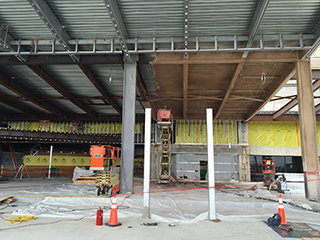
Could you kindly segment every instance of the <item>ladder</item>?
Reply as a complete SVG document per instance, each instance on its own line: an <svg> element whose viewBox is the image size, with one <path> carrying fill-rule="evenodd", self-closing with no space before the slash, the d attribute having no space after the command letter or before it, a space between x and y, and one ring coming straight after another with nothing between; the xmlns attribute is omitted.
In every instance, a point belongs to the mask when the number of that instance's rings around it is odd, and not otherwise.
<svg viewBox="0 0 320 240"><path fill-rule="evenodd" d="M13 165L15 168L18 168L18 165L16 156L14 148L12 143L9 143L10 154L11 154Z"/></svg>
<svg viewBox="0 0 320 240"><path fill-rule="evenodd" d="M73 130L74 134L76 130L76 126L78 125L78 122L76 121L72 121L72 122L69 129L68 133L71 133Z"/></svg>
<svg viewBox="0 0 320 240"><path fill-rule="evenodd" d="M40 129L40 132L45 125L45 130L48 131L50 131L50 120L41 120L37 130L39 131Z"/></svg>

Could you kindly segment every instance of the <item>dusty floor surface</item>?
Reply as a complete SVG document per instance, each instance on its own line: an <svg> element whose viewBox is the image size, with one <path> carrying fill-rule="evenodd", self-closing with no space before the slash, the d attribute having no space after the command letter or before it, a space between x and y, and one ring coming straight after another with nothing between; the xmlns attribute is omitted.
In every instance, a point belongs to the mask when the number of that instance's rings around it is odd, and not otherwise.
<svg viewBox="0 0 320 240"><path fill-rule="evenodd" d="M0 181L0 197L13 196L17 201L8 205L4 204L0 205L0 239L10 239L14 238L29 239L134 239L234 239L281 239L282 237L275 232L263 222L278 211L278 192L268 191L259 184L253 188L254 183L219 183L223 188L216 188L216 207L217 217L221 222L208 221L208 189L200 189L206 186L199 183L177 183L170 187L152 183L150 196L151 212L151 219L142 218L142 191L142 179L135 179L135 194L131 196L125 195L117 195L119 222L123 224L118 227L96 226L96 212L99 206L104 207L104 223L108 222L110 214L110 198L96 197L94 185L72 184L70 179L58 178L50 179L37 179L18 181ZM302 195L283 195L284 205L287 221L294 221L307 223L315 229L320 230L320 203L307 201ZM37 216L36 220L27 222L17 225L13 225L3 220L11 216L24 216ZM158 222L158 226L146 226L142 223L154 223ZM239 187L231 187L235 184Z"/></svg>

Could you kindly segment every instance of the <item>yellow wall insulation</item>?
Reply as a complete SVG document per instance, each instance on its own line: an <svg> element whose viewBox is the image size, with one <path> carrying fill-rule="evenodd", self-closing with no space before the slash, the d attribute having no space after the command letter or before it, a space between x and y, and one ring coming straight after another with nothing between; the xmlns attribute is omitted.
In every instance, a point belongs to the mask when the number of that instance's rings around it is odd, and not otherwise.
<svg viewBox="0 0 320 240"><path fill-rule="evenodd" d="M207 141L207 129L206 122L204 121L191 120L187 121L182 120L178 120L176 123L176 143L181 144L185 143L200 144L205 144ZM214 121L214 129L213 140L215 144L237 144L237 126L236 121Z"/></svg>
<svg viewBox="0 0 320 240"><path fill-rule="evenodd" d="M300 146L300 127L298 121L253 121L248 123L249 135L249 144L256 146ZM205 121L190 120L186 121L182 120L175 121L176 137L176 143L181 144L206 144L206 125ZM237 144L237 121L214 121L214 144ZM84 129L84 133L121 134L122 132L122 123L106 122L84 122L83 125ZM38 129L40 122L17 121L9 123L11 127L15 129L36 130ZM50 130L60 132L68 132L72 122L50 122ZM136 135L142 133L143 123L136 123L135 131ZM42 130L48 130L48 125L44 124ZM317 128L320 129L320 122L317 122ZM320 131L318 130L317 135L319 140L320 135Z"/></svg>
<svg viewBox="0 0 320 240"><path fill-rule="evenodd" d="M122 134L122 124L113 122L83 122L83 133L87 133L89 134L93 133L102 134ZM44 123L41 130L44 131L65 132L69 132L71 126L72 126L72 122L51 122L49 123ZM41 125L39 121L34 122L26 121L13 121L8 124L14 129L29 130L37 130ZM137 134L141 133L142 123L136 123L135 132ZM75 127L71 127L71 133L74 129L77 133L77 129Z"/></svg>
<svg viewBox="0 0 320 240"><path fill-rule="evenodd" d="M260 146L301 146L300 137L300 127L298 121L253 121L248 123L249 133L249 145ZM320 122L317 122L317 128L320 129ZM319 129L317 133L319 139Z"/></svg>

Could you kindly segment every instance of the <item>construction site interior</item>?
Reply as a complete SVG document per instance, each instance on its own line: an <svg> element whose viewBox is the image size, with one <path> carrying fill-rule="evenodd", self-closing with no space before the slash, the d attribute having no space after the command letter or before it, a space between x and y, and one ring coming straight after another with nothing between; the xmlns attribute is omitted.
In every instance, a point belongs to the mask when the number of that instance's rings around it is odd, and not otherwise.
<svg viewBox="0 0 320 240"><path fill-rule="evenodd" d="M320 239L320 48L320 0L167 0L157 1L136 0L0 0L0 238L45 239L171 239L277 239L285 238Z"/></svg>

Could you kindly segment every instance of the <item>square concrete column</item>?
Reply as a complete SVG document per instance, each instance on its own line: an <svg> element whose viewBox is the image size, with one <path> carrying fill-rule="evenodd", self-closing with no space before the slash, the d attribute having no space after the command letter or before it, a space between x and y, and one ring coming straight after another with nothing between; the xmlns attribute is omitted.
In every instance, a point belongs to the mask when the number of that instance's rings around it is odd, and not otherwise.
<svg viewBox="0 0 320 240"><path fill-rule="evenodd" d="M319 180L314 180L318 178L318 177L310 172L319 171L319 155L318 150L317 131L315 115L314 104L314 99L313 95L311 71L310 65L310 61L303 60L299 60L296 62L297 80L297 91L299 111L300 130L301 140L301 149L303 165L303 169L305 173L306 187L306 198L310 200L320 200Z"/></svg>
<svg viewBox="0 0 320 240"><path fill-rule="evenodd" d="M133 193L133 185L134 163L135 127L135 113L136 91L136 63L125 63L124 68L124 74L123 97L123 104L122 127L122 145L121 162L121 166L120 189L121 193Z"/></svg>

